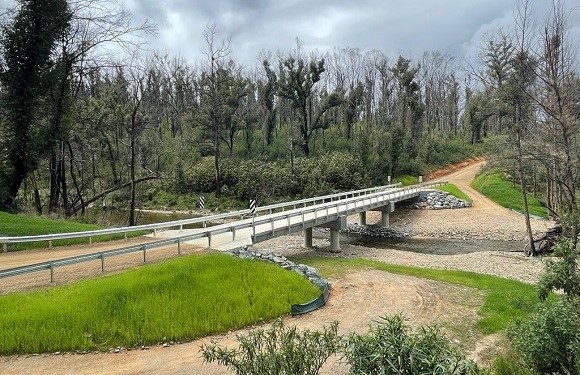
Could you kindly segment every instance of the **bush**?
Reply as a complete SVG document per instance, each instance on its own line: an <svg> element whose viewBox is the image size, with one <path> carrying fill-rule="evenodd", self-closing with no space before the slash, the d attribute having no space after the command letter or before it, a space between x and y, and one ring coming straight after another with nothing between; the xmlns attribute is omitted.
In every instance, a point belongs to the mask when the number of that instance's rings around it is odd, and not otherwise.
<svg viewBox="0 0 580 375"><path fill-rule="evenodd" d="M220 346L216 343L204 344L200 350L205 361L210 362L217 362L229 368L239 375L314 375L319 373L320 369L330 355L336 353L340 346L340 338L337 333L338 323L334 322L328 327L323 327L323 332L316 332L305 331L301 333L294 327L284 327L282 320L277 320L269 330L257 329L253 330L246 336L238 335L239 347L235 349L228 349Z"/></svg>
<svg viewBox="0 0 580 375"><path fill-rule="evenodd" d="M546 272L541 278L539 284L539 297L544 301L526 321L517 323L508 333L514 347L528 365L540 374L580 374L580 271L577 264L577 256L574 246L570 240L563 240L555 246L554 255L563 257L557 262L550 261L546 262ZM565 297L559 296L555 299L548 299L550 292L559 290L565 292Z"/></svg>
<svg viewBox="0 0 580 375"><path fill-rule="evenodd" d="M516 325L509 332L509 336L515 349L520 353L525 362L539 374L580 374L580 303L565 299L560 299L553 301L547 301L540 305L527 321Z"/></svg>
<svg viewBox="0 0 580 375"><path fill-rule="evenodd" d="M345 356L351 366L351 373L357 375L372 374L480 374L477 364L464 358L456 348L452 347L443 334L435 327L422 327L415 333L411 332L402 315L395 315L384 319L379 325L372 327L370 333L362 335L352 334L348 339L345 345Z"/></svg>
<svg viewBox="0 0 580 375"><path fill-rule="evenodd" d="M500 355L495 359L493 363L492 370L494 375L533 375L532 371L528 368L521 358L512 352L506 354Z"/></svg>

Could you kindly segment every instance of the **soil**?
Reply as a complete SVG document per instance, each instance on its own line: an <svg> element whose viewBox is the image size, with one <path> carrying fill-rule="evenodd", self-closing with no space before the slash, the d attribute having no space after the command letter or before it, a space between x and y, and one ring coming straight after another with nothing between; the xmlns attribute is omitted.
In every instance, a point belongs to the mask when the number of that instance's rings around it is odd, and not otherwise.
<svg viewBox="0 0 580 375"><path fill-rule="evenodd" d="M301 329L314 330L338 320L340 334L366 331L383 316L401 312L412 326L437 324L476 361L484 365L501 345L502 338L498 335L485 336L471 330L478 318L477 312L483 300L481 293L472 289L411 277L391 274L374 270L361 270L331 280L331 296L326 306L304 316L283 318L286 325L295 325ZM247 330L243 330L181 344L163 343L146 348L103 353L74 354L66 353L0 357L0 374L17 374L56 373L62 374L231 374L224 367L203 362L199 353L200 345L214 340L228 346L235 346L235 336ZM412 232L412 236L434 238L474 238L519 241L525 237L523 216L498 206L471 188L469 184L484 162L476 159L428 176L432 180L447 180L454 183L472 198L473 208L450 210L398 210L391 214L391 226ZM402 264L464 270L498 275L528 282L536 281L542 269L542 260L524 257L522 253L502 253L495 251L456 255L432 255L385 249L375 249L347 244L342 246L341 256L364 257ZM329 255L328 238L315 238L313 250L301 247L302 236L294 235L274 239L254 246L256 250L277 252L286 255ZM0 268L43 261L50 257L56 258L87 251L86 247L73 247L65 249L0 254ZM40 272L36 274L2 280L0 292L50 286L49 273ZM101 266L99 261L94 264L81 265L59 268L56 272L56 282L61 283L98 274ZM142 254L108 259L106 265L107 273L143 263ZM321 374L346 374L349 368L336 357L332 357L325 365ZM177 255L175 246L148 252L148 261ZM532 219L533 230L542 231L551 223ZM101 251L103 247L120 246L117 242L103 245L91 245L89 252ZM367 222L380 221L378 213L368 213ZM182 254L201 250L182 247ZM354 216L348 219L353 222L359 218ZM131 244L145 239L133 239Z"/></svg>

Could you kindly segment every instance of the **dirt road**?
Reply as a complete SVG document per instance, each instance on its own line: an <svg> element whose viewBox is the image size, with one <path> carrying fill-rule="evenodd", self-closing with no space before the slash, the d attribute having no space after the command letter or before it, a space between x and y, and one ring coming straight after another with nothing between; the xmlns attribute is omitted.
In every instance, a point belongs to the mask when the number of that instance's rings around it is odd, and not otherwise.
<svg viewBox="0 0 580 375"><path fill-rule="evenodd" d="M436 323L448 328L447 333L476 359L483 361L498 337L482 337L476 332L465 332L477 319L476 312L484 297L474 290L416 278L368 270L351 273L332 281L332 290L329 302L324 308L298 318L284 317L286 325L295 325L302 329L317 329L336 320L341 333L362 332L380 316L403 312L413 326ZM57 373L62 374L227 374L223 367L202 362L199 353L200 344L214 339L227 346L234 343L235 335L231 333L168 347L154 346L147 350L134 350L109 353L14 356L0 358L0 374L24 374ZM437 211L408 210L396 212L391 222L396 226L404 226L419 236L473 235L477 237L506 239L523 236L522 216L499 207L467 186L482 164L477 162L454 172L444 178L456 184L473 199L473 207L468 209ZM482 253L452 256L437 256L382 249L371 249L346 245L343 249L343 255L366 257L397 263L474 270L484 272L502 274L504 268L531 278L537 277L541 269L540 261L512 254L501 256ZM315 240L316 250L302 250L300 236L288 236L260 244L256 249L270 249L288 255L327 251L328 241L321 239ZM344 375L348 370L337 358L332 358L324 368L323 374ZM546 226L545 222L534 221L533 226L539 230Z"/></svg>

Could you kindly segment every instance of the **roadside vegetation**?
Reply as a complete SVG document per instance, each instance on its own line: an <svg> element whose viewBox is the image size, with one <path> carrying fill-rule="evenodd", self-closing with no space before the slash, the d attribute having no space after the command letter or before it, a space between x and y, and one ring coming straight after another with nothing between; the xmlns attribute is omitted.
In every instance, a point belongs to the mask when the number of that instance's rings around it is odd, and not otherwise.
<svg viewBox="0 0 580 375"><path fill-rule="evenodd" d="M0 355L83 350L104 350L119 346L128 347L174 341L185 341L215 333L237 329L252 324L267 321L290 312L290 304L309 301L321 292L307 280L275 265L259 261L242 260L222 254L213 253L178 258L116 274L40 291L0 295Z"/></svg>
<svg viewBox="0 0 580 375"><path fill-rule="evenodd" d="M470 197L456 186L456 185L450 183L437 187L437 189L447 192L460 199L467 202L471 203L472 201Z"/></svg>
<svg viewBox="0 0 580 375"><path fill-rule="evenodd" d="M102 226L75 221L68 219L53 219L41 217L37 217L20 214L13 214L0 211L0 237L5 236L9 237L18 236L28 236L87 231L103 229ZM8 245L8 251L15 251L28 249L49 247L48 241L31 242ZM53 246L63 246L90 242L88 238L71 238L73 239L53 240ZM102 242L125 238L124 234L101 235L92 237L91 242ZM143 235L143 231L135 231L137 232L127 233L128 238Z"/></svg>
<svg viewBox="0 0 580 375"><path fill-rule="evenodd" d="M486 196L490 199L504 207L523 213L523 200L521 190L510 181L504 178L502 172L497 170L490 170L479 174L473 181L471 185L472 187ZM548 211L544 204L535 197L528 195L528 208L531 215L541 218L548 218Z"/></svg>

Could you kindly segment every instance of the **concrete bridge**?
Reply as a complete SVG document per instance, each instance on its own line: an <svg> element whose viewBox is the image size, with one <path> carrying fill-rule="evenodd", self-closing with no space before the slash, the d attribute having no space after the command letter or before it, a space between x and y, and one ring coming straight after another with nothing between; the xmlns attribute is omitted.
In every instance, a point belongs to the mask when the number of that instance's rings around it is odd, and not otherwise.
<svg viewBox="0 0 580 375"><path fill-rule="evenodd" d="M424 189L438 185L443 183L431 183L402 187L390 187L381 190L337 200L329 200L310 206L300 207L228 223L212 226L208 238L200 238L186 242L192 245L220 250L230 250L260 242L283 235L302 231L304 235L304 247L312 247L312 235L314 227L320 227L329 229L330 250L334 252L340 252L339 231L346 228L346 217L355 214L359 214L359 221L360 225L366 225L366 212L371 211L381 211L381 227L389 227L389 216L395 209L395 203L416 198ZM202 232L201 228L186 230L165 230L155 235L163 238L174 238Z"/></svg>
<svg viewBox="0 0 580 375"><path fill-rule="evenodd" d="M51 248L52 241L73 238L87 238L88 246L78 247L73 256L63 257L54 257L48 251L42 263L23 262L8 268L0 267L0 279L49 269L52 283L54 268L79 263L101 260L101 271L105 271L105 258L139 252L143 253L143 263L147 258L147 250L176 245L177 253L181 253L181 244L188 244L220 250L229 250L256 243L291 233L303 232L305 247L312 247L312 232L314 227L329 228L330 251L340 252L339 231L346 227L346 217L358 213L360 224L366 224L366 211L381 211L381 226L389 227L389 215L395 210L395 203L416 198L425 190L444 183L428 183L404 187L397 185L390 185L342 193L261 207L256 210L267 214L249 217L250 211L246 210L169 222L118 228L113 228L82 232L14 237L0 237L0 242L5 253L11 244L42 241L48 242ZM125 234L136 231L154 231L150 235L158 240L130 246L116 247L110 250L101 250L90 246L92 237L107 234ZM209 227L194 229L183 229L185 225L213 222L217 220L227 220L227 222Z"/></svg>

